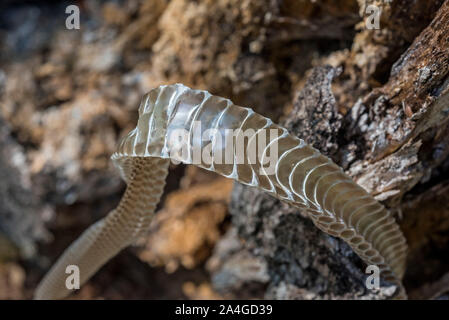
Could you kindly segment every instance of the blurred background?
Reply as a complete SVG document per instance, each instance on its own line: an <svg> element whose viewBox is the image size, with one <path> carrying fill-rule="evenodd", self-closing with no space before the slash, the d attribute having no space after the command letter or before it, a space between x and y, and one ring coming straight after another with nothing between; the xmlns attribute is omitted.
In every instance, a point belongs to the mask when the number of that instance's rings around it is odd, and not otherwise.
<svg viewBox="0 0 449 320"><path fill-rule="evenodd" d="M0 8L0 299L30 299L37 283L64 249L84 230L116 206L125 188L109 159L121 137L135 126L140 98L151 89L159 85L179 82L192 87L230 98L237 104L250 107L276 121L284 121L294 105L296 98L312 68L327 64L340 69L332 88L338 109L343 114L362 97L388 81L391 68L420 32L430 23L443 1L415 1L413 5L405 6L401 0L394 11L386 4L381 30L367 30L366 25L366 1L241 0L21 1L1 1ZM196 168L181 166L171 168L165 192L150 234L134 247L125 250L107 264L72 298L91 299L194 299L234 298L235 294L222 288L224 283L238 282L245 278L258 285L251 287L247 282L239 297L263 298L267 283L265 267L256 265L243 255L235 256L233 277L217 276L217 271L224 262L222 252L228 250L238 241L228 212L233 182ZM70 4L79 8L79 30L69 16L74 12L65 13Z"/></svg>

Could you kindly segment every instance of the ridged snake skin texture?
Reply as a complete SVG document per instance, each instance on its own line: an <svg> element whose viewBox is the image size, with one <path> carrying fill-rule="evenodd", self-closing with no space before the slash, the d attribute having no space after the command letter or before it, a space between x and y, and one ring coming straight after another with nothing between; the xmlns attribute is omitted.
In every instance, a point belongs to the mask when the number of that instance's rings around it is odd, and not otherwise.
<svg viewBox="0 0 449 320"><path fill-rule="evenodd" d="M404 272L407 247L406 241L395 220L383 206L358 185L328 158L268 119L256 113L252 109L236 106L228 99L211 95L207 91L193 90L180 84L157 87L145 95L140 106L138 125L121 142L117 152L112 155L112 159L127 184L127 189L118 207L88 229L68 248L40 283L35 294L36 299L61 299L72 292L65 287L66 275L65 270L68 265L77 265L80 270L81 283L86 282L97 270L122 249L133 243L148 229L156 206L163 192L170 159L197 165L247 185L256 187L291 205L304 210L319 229L333 236L341 238L369 265L378 265L382 278L396 285L399 289L395 298L407 298L401 280ZM231 148L231 157L226 157L225 146L213 139L209 151L210 158L195 157L195 150L205 150L207 142L197 138L193 131L198 130L200 137L207 135L207 129L213 129L224 137L234 131L252 129L254 133L243 140L242 147ZM266 134L260 159L250 160L255 145L260 142L259 132L274 131L279 133L273 136ZM277 145L277 156L274 169L269 172L266 168L265 161L273 145ZM171 138L177 132L187 132L183 153Z"/></svg>

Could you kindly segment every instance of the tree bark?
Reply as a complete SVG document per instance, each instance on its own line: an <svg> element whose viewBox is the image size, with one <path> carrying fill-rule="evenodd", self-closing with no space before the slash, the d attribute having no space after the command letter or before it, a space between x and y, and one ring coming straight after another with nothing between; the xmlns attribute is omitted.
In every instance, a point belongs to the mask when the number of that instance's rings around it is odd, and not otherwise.
<svg viewBox="0 0 449 320"><path fill-rule="evenodd" d="M447 221L448 213L446 204L441 211L418 216L418 209L428 208L430 202L441 202L447 194L430 190L446 190L447 182L443 175L447 173L449 145L447 135L449 128L449 67L449 2L445 1L434 18L393 65L388 81L383 85L368 92L351 106L340 109L332 92L332 81L335 77L339 87L345 82L337 79L342 70L328 66L314 69L295 101L293 110L283 123L293 133L315 147L345 168L347 173L393 211L407 237L410 247L405 285L415 296L435 298L436 286L441 296L448 290L434 285L420 291L417 287L431 278L435 281L447 271L447 261L442 244L448 244L448 224L422 223L430 218L440 222ZM233 227L219 246L209 264L215 287L222 291L245 297L254 296L283 299L333 298L384 299L393 293L387 283L378 291L374 292L365 288L364 264L343 241L322 233L299 210L291 208L261 192L242 185L235 185L230 208L233 219ZM435 248L431 235L439 231L440 248ZM432 257L433 266L425 266L422 262L424 257ZM360 92L357 87L351 91Z"/></svg>
<svg viewBox="0 0 449 320"><path fill-rule="evenodd" d="M0 228L0 283L8 283L12 273L19 273L16 289L0 285L0 297L31 297L34 287L60 253L87 227L117 206L125 187L109 161L119 139L134 129L140 97L156 86L178 82L228 98L282 124L342 166L344 170L392 211L407 239L409 251L404 283L411 298L439 298L447 296L449 265L449 154L448 125L449 0L257 0L143 0L135 1L83 1L81 6L81 30L68 30L64 24L66 3L42 1L3 1L0 5ZM365 289L365 265L344 242L318 231L305 214L253 189L236 184L231 194L231 183L193 167L171 168L158 217L140 249L129 249L112 261L75 296L83 298L206 298L225 297L297 299L386 299L392 295L390 284L384 282L378 292ZM379 29L368 29L370 5L381 8ZM152 282L151 288L141 284Z"/></svg>

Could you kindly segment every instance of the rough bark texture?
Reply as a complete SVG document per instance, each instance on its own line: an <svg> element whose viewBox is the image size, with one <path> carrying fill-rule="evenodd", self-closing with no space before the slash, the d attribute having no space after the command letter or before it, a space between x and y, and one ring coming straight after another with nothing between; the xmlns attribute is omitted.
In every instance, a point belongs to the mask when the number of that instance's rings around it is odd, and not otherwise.
<svg viewBox="0 0 449 320"><path fill-rule="evenodd" d="M424 255L443 254L439 248L432 249L433 241L423 239L440 227L447 233L447 224L426 222L427 227L416 221L416 203L411 209L407 199L414 193L409 190L423 190L434 184L440 190L441 173L446 171L447 150L449 146L445 134L448 129L448 84L449 42L447 36L449 29L449 4L445 2L429 26L422 31L394 65L387 83L362 97L346 114L345 119L340 115L330 85L338 70L327 67L313 70L285 123L288 128L342 165L358 182L393 210L401 211L400 220L411 246L409 264L413 266L408 271L405 278L407 286L413 287L416 277L433 275L435 281L447 268L446 259L442 257L433 261L432 271L425 275L427 268L422 263ZM360 270L360 262L342 241L324 235L313 229L311 223L267 196L243 186L235 186L231 210L236 236L245 240L243 244L229 252L217 251L217 258L226 261L228 253L234 256L246 252L255 265L263 266L265 274L256 281L265 285L260 294L265 297L286 299L293 298L364 298L365 293ZM229 265L224 261L221 266L214 266L216 286L238 293L245 281L235 283L225 278L239 277L240 265ZM423 220L445 221L446 211L440 212L433 217L426 215ZM447 251L447 237L443 237L444 247ZM442 201L434 194L431 201Z"/></svg>
<svg viewBox="0 0 449 320"><path fill-rule="evenodd" d="M237 184L234 189L230 210L233 215L233 224L238 232L231 231L246 240L243 245L232 249L232 252L217 252L218 256L223 262L210 267L214 274L214 285L222 290L234 290L240 294L243 283L249 279L267 285L263 297L275 299L306 299L315 298L342 299L358 298L362 299L385 298L394 294L394 289L385 284L378 293L366 292L362 263L347 244L340 240L319 231L305 215L300 215L297 209L288 206L259 191ZM328 66L314 69L300 94L295 101L295 105L285 125L288 130L336 160L339 147L337 141L343 118L338 112L335 99L331 91L331 83L333 78L338 75L338 70ZM229 264L228 260L240 261L234 257L245 254L248 261L243 267L247 268L246 272L255 269L260 278L252 279L242 272L240 263Z"/></svg>
<svg viewBox="0 0 449 320"><path fill-rule="evenodd" d="M82 230L112 209L120 199L124 186L108 161L119 138L134 127L141 95L158 85L177 82L225 96L282 124L340 164L352 177L393 211L411 246L404 283L412 298L447 298L449 263L448 185L449 155L449 91L449 1L439 0L341 0L261 0L138 0L134 1L80 1L81 30L65 29L65 2L27 1L7 1L0 3L0 298L29 298L39 278L62 251ZM200 169L180 167L171 169L163 203L150 235L112 261L74 297L79 298L253 298L308 299L337 298L384 299L392 295L392 288L385 282L377 293L366 289L363 263L346 244L317 230L303 214L253 189L230 183ZM367 30L370 4L382 8L379 30ZM149 289L141 284L153 283Z"/></svg>

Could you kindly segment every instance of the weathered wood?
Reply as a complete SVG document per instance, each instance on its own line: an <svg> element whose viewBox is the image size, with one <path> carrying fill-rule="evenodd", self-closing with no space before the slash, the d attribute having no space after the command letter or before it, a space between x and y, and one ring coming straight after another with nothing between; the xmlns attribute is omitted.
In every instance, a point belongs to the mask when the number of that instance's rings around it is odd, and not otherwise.
<svg viewBox="0 0 449 320"><path fill-rule="evenodd" d="M331 87L331 82L339 71L330 67L314 69L296 101L292 112L287 118L286 125L299 136L330 156L341 165L363 186L397 213L404 227L410 217L406 208L401 216L405 193L410 195L410 190L417 190L425 183L437 183L442 179L435 176L446 170L443 165L449 153L449 143L444 133L448 132L449 103L448 99L449 27L449 1L445 1L430 24L421 33L393 66L390 77L386 84L365 94L343 117L339 112ZM235 229L230 232L243 242L236 242L230 237L225 238L223 248L228 243L239 243L238 246L217 250L212 267L216 288L237 294L246 283L260 283L258 294L267 297L296 299L309 298L386 298L390 292L387 285L378 294L367 291L364 285L363 265L347 246L341 241L325 235L314 229L313 225L295 210L287 207L256 191L237 185L234 189L231 207ZM249 275L246 282L241 275L244 264L227 264L225 260L244 253L259 276L252 279ZM407 226L409 233L418 232L419 226ZM411 268L413 280L419 279L416 268ZM416 259L421 255L415 254L412 259ZM411 259L410 264L420 262Z"/></svg>

